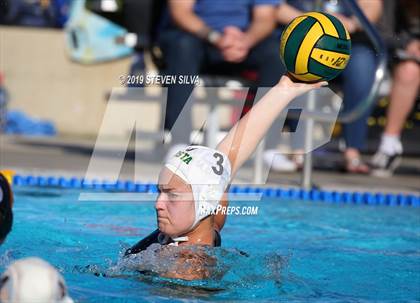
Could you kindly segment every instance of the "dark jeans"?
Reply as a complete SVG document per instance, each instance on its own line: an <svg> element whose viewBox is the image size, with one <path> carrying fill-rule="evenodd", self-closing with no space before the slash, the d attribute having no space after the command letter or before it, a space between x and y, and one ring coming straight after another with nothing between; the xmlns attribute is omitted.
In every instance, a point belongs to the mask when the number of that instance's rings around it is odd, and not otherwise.
<svg viewBox="0 0 420 303"><path fill-rule="evenodd" d="M345 112L350 111L356 107L360 102L364 102L369 93L375 77L376 59L374 51L366 45L362 44L356 44L352 46L352 51L350 60L346 68L341 75L341 80L344 97L343 102ZM343 125L344 137L347 148L354 148L362 151L365 148L368 130L367 119L371 113L372 107L360 117L354 121Z"/></svg>
<svg viewBox="0 0 420 303"><path fill-rule="evenodd" d="M258 85L270 87L276 84L285 70L281 62L279 54L279 41L274 34L268 37L251 49L249 55L243 63L235 64L225 62L221 54L218 49L204 41L188 33L181 30L172 29L162 32L159 40L165 59L167 66L165 73L172 75L198 75L204 66L219 65L223 65L224 69L233 69L252 68L256 70L259 76ZM192 128L191 123L191 110L190 106L183 108L195 85L168 85L168 95L165 122L165 130L171 130L178 117L182 109L186 115L184 120L177 122L178 127L172 130L172 143L189 143L189 135Z"/></svg>

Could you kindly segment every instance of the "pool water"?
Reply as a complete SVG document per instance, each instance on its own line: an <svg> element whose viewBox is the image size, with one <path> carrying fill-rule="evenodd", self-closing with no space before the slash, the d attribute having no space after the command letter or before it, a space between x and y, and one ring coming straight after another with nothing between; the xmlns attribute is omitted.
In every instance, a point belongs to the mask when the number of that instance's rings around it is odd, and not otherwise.
<svg viewBox="0 0 420 303"><path fill-rule="evenodd" d="M72 190L19 187L15 190L14 227L6 242L0 248L1 259L0 266L2 271L15 259L30 256L39 256L56 266L64 275L71 295L77 302L135 302L148 301L185 302L189 299L196 301L234 301L349 302L386 301L403 302L420 300L420 209L414 208L375 206L337 205L321 203L264 199L258 202L232 202L231 205L246 205L259 206L258 216L229 216L222 234L223 247L210 252L220 260L218 265L223 273L206 281L185 282L180 280L137 274L120 259L121 252L155 229L155 215L152 202L94 202L78 201L79 191ZM146 257L137 259L156 263Z"/></svg>

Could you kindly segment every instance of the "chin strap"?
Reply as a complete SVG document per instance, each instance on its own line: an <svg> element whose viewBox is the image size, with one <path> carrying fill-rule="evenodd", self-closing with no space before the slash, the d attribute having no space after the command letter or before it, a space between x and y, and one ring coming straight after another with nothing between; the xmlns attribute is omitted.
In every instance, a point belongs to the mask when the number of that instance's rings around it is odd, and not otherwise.
<svg viewBox="0 0 420 303"><path fill-rule="evenodd" d="M178 243L183 242L185 242L189 240L188 236L178 237L171 238L171 237L162 233L160 233L158 237L158 242L162 245L167 245L178 246Z"/></svg>
<svg viewBox="0 0 420 303"><path fill-rule="evenodd" d="M183 236L185 237L178 237L172 238L172 240L177 246L179 242L185 242L189 240L189 237L187 236Z"/></svg>

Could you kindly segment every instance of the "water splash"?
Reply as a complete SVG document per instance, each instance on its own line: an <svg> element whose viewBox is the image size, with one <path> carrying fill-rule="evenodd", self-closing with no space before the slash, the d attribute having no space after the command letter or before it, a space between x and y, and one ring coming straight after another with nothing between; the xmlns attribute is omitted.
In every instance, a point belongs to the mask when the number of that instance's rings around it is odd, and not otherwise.
<svg viewBox="0 0 420 303"><path fill-rule="evenodd" d="M15 254L13 250L8 249L0 255L0 269L2 270L7 268L10 264L14 262L16 258Z"/></svg>
<svg viewBox="0 0 420 303"><path fill-rule="evenodd" d="M123 278L134 279L149 283L159 282L168 285L186 286L191 288L209 291L216 291L263 288L265 284L275 285L280 289L284 273L288 267L288 258L275 253L251 255L245 252L236 249L216 248L200 246L163 246L159 244L152 244L148 249L137 254L130 255L125 257L121 256L116 263L110 263L103 265L90 265L86 267L75 267L76 272L91 273L98 276L117 278Z"/></svg>

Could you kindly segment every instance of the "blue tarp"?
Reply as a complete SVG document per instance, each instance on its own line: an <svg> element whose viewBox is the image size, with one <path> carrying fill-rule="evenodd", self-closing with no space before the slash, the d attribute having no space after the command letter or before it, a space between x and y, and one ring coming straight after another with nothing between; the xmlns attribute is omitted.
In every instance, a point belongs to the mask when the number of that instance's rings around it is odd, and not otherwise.
<svg viewBox="0 0 420 303"><path fill-rule="evenodd" d="M14 110L12 111L8 111L6 117L6 123L4 132L7 134L34 135L32 136L38 135L49 136L53 136L57 133L56 129L54 125L51 121L32 118L27 115L21 111Z"/></svg>

